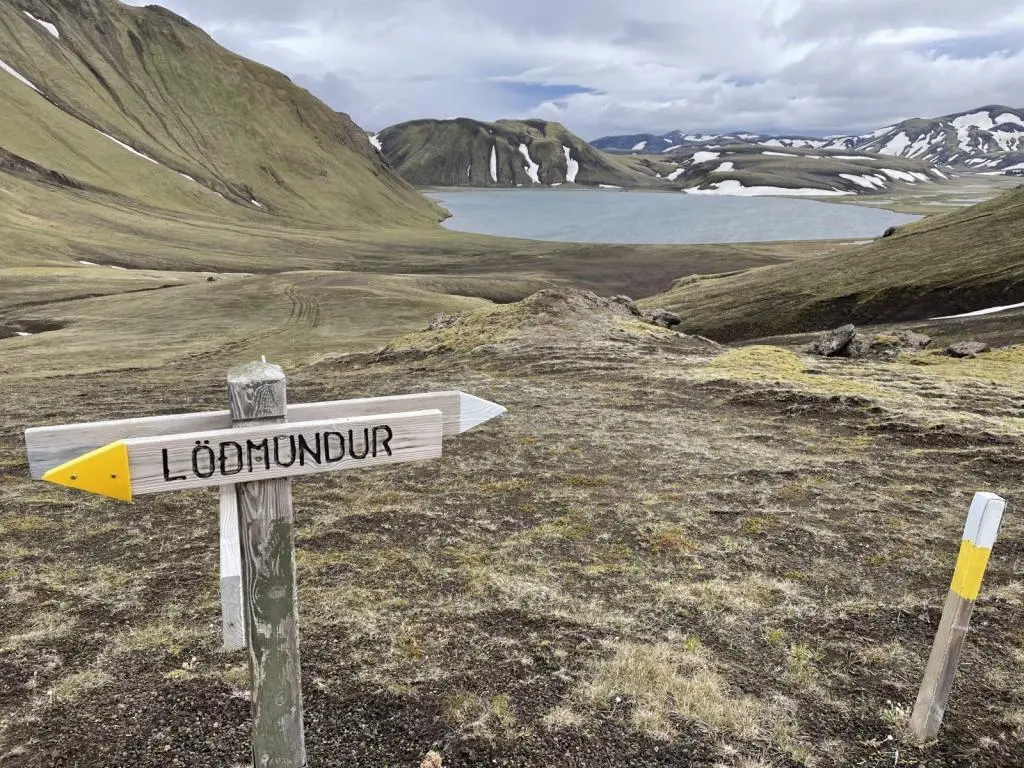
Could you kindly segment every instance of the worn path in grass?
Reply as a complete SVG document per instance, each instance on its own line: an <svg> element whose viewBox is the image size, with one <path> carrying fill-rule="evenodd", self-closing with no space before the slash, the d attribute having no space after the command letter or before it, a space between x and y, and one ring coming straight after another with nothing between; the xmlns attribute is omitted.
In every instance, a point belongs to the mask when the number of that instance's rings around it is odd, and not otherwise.
<svg viewBox="0 0 1024 768"><path fill-rule="evenodd" d="M578 295L544 294L518 305L478 306L449 330L403 336L381 353L338 355L288 365L291 402L448 388L460 388L508 406L509 414L451 442L439 462L308 478L294 483L306 723L311 764L417 765L430 748L442 753L445 766L514 765L592 766L610 758L623 765L826 766L852 765L1015 766L1024 753L1022 525L1012 511L1023 501L1021 349L973 362L923 357L890 364L810 359L773 347L727 349L641 324L620 309ZM5 615L0 641L0 754L10 766L244 765L249 744L244 654L219 655L216 497L207 491L148 497L129 507L29 481L20 431L32 424L223 407L227 352L137 372L65 375L54 388L16 376L6 394L0 438L0 579ZM1005 494L1011 507L984 585L940 742L922 750L906 742L905 726L948 583L970 494L980 488Z"/></svg>

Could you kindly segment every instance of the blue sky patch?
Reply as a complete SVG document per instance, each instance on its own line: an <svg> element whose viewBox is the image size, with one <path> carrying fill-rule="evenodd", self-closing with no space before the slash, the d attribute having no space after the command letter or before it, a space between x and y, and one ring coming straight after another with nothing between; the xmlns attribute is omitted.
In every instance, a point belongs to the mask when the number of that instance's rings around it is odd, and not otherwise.
<svg viewBox="0 0 1024 768"><path fill-rule="evenodd" d="M557 102L571 95L586 93L591 94L598 94L597 90L573 84L546 84L500 81L495 84L509 99L508 103L511 109L520 110L536 106L541 103L549 101Z"/></svg>

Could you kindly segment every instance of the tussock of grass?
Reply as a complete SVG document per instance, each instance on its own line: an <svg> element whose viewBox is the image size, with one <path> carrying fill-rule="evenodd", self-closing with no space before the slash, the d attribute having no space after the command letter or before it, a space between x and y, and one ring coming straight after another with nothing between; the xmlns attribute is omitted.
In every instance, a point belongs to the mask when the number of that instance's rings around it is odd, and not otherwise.
<svg viewBox="0 0 1024 768"><path fill-rule="evenodd" d="M712 379L719 378L765 382L776 382L789 385L797 389L823 395L846 395L873 398L883 398L887 395L882 389L867 383L824 374L812 374L806 361L794 352L779 347L756 345L727 351L706 365L706 376Z"/></svg>
<svg viewBox="0 0 1024 768"><path fill-rule="evenodd" d="M611 644L611 655L596 663L591 680L577 689L575 696L580 705L603 710L627 707L633 726L657 738L670 739L676 731L674 721L678 718L690 721L710 730L750 741L768 741L780 746L787 746L793 741L795 726L790 716L779 706L749 695L734 693L725 679L716 671L709 655L697 642L680 639L671 643L643 644L626 642Z"/></svg>
<svg viewBox="0 0 1024 768"><path fill-rule="evenodd" d="M906 362L917 366L918 370L932 376L951 381L977 379L1011 386L1024 392L1024 344L995 350L972 359L959 359L951 358L938 352L918 353L906 356Z"/></svg>
<svg viewBox="0 0 1024 768"><path fill-rule="evenodd" d="M460 691L449 696L444 703L443 717L449 725L474 736L487 738L502 737L508 739L516 735L518 720L511 700L508 694L500 693L489 697L466 691Z"/></svg>
<svg viewBox="0 0 1024 768"><path fill-rule="evenodd" d="M97 670L85 670L61 678L56 681L51 689L51 694L57 701L73 701L83 693L106 684L112 680L112 676L105 672Z"/></svg>

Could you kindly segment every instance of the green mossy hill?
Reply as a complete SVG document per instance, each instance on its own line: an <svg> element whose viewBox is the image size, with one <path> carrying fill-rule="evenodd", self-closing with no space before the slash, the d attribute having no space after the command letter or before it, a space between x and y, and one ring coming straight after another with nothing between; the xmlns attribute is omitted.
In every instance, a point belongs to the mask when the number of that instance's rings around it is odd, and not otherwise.
<svg viewBox="0 0 1024 768"><path fill-rule="evenodd" d="M672 290L644 301L646 305L667 307L684 317L682 331L701 333L722 342L829 328L848 322L859 324L913 321L1024 301L1024 187L1019 187L984 203L905 226L889 237L881 237L862 247L845 247L821 256L710 279L680 280Z"/></svg>
<svg viewBox="0 0 1024 768"><path fill-rule="evenodd" d="M622 159L607 155L595 149L557 123L535 120L500 120L492 123L461 118L452 120L416 120L389 127L378 135L382 152L390 164L406 181L418 186L527 186L538 183L544 185L569 183L572 178L576 184L592 185L605 184L625 187L656 186L661 183L653 171L633 168ZM578 164L578 171L573 175L566 157L567 148L570 160ZM536 165L537 182L530 175L530 161Z"/></svg>
<svg viewBox="0 0 1024 768"><path fill-rule="evenodd" d="M39 89L40 94L10 74L0 71L0 148L10 161L0 163L0 174L56 174L83 188L100 190L165 209L229 214L241 210L329 222L337 225L412 224L436 222L442 214L390 171L354 124L279 73L223 49L198 27L160 7L131 7L111 0L7 0L0 5L0 59ZM149 157L152 162L103 136L101 132ZM56 37L34 18L56 26Z"/></svg>

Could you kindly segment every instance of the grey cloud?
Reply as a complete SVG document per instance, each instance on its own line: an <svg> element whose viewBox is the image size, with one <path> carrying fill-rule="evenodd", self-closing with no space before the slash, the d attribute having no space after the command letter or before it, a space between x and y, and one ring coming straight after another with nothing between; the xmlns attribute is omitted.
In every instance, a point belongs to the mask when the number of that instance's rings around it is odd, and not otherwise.
<svg viewBox="0 0 1024 768"><path fill-rule="evenodd" d="M675 0L520 0L516 3L467 0L164 0L172 9L204 27L229 48L281 70L368 129L377 130L391 123L421 117L469 116L482 119L535 116L558 120L585 137L618 132L771 128L780 131L861 130L913 115L934 115L988 103L1017 102L1024 56L1007 43L1024 39L1024 3L1019 0L722 0L685 3ZM581 91L564 97L539 86L571 86ZM523 94L536 92L537 103L523 109Z"/></svg>

